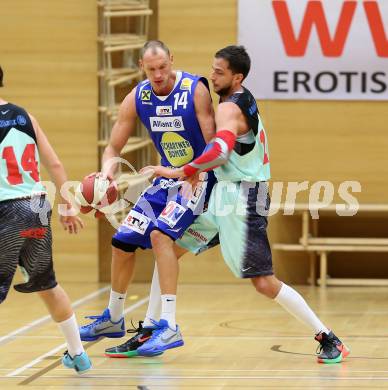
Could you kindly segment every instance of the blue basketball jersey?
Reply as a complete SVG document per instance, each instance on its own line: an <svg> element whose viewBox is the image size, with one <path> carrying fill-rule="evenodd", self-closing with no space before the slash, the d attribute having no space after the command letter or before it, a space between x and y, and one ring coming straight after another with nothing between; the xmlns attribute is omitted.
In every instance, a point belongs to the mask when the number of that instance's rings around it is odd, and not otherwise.
<svg viewBox="0 0 388 390"><path fill-rule="evenodd" d="M158 96L153 92L151 84L148 79L140 83L136 88L136 107L137 113L142 122L147 129L161 157L161 165L169 167L179 167L190 162L202 153L206 145L201 129L196 116L194 102L194 92L198 82L202 81L208 89L208 83L206 79L189 73L177 71L177 78L174 88L168 96Z"/></svg>

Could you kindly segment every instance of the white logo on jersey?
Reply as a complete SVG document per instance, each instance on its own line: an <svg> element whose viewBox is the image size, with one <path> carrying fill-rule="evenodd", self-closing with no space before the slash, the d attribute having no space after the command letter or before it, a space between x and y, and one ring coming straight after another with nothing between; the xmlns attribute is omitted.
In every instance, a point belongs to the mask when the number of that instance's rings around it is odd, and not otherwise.
<svg viewBox="0 0 388 390"><path fill-rule="evenodd" d="M186 210L186 208L179 204L173 201L170 201L161 213L158 219L159 219L170 226L172 228L174 227L184 214Z"/></svg>
<svg viewBox="0 0 388 390"><path fill-rule="evenodd" d="M172 106L157 106L156 109L156 115L159 116L167 116L172 115Z"/></svg>
<svg viewBox="0 0 388 390"><path fill-rule="evenodd" d="M138 233L142 235L144 235L151 221L151 219L146 216L141 214L134 210L131 210L127 217L126 218L123 223L123 225Z"/></svg>
<svg viewBox="0 0 388 390"><path fill-rule="evenodd" d="M163 189L173 188L182 184L182 182L173 180L174 179L161 179L159 183L160 187Z"/></svg>
<svg viewBox="0 0 388 390"><path fill-rule="evenodd" d="M1 111L1 114L5 115L6 114L11 110L7 110L5 111Z"/></svg>
<svg viewBox="0 0 388 390"><path fill-rule="evenodd" d="M163 132L167 131L174 132L184 131L185 130L182 117L180 116L176 116L172 117L150 117L150 123L151 131L158 132Z"/></svg>

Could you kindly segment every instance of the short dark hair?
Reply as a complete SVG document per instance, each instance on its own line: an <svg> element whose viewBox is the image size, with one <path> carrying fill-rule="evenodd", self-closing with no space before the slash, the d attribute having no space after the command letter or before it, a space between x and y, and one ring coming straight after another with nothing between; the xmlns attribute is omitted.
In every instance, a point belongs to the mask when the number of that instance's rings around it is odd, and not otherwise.
<svg viewBox="0 0 388 390"><path fill-rule="evenodd" d="M3 87L3 71L0 65L0 87Z"/></svg>
<svg viewBox="0 0 388 390"><path fill-rule="evenodd" d="M156 50L159 48L163 50L168 56L170 56L170 52L169 48L165 45L165 43L159 40L150 40L146 42L141 50L140 55L141 60L143 58L145 53L148 49L152 49L154 54L155 52L156 54Z"/></svg>
<svg viewBox="0 0 388 390"><path fill-rule="evenodd" d="M229 69L234 73L239 73L243 74L244 80L248 74L250 70L251 62L250 58L244 46L231 45L217 51L215 55L216 58L222 58L228 61L229 65Z"/></svg>

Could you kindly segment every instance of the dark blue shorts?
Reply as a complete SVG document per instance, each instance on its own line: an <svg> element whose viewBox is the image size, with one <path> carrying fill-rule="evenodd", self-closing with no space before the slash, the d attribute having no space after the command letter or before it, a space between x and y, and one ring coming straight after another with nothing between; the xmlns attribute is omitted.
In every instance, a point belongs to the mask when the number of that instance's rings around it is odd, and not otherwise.
<svg viewBox="0 0 388 390"><path fill-rule="evenodd" d="M153 184L144 191L117 231L112 240L112 245L127 252L132 252L139 247L144 249L152 247L150 237L151 232L156 229L171 237L174 241L181 237L185 231L204 210L206 206L215 180L213 172L202 174L203 178L197 185L193 191L192 196L188 199L182 196L181 192L182 184L177 179L157 178L153 181Z"/></svg>

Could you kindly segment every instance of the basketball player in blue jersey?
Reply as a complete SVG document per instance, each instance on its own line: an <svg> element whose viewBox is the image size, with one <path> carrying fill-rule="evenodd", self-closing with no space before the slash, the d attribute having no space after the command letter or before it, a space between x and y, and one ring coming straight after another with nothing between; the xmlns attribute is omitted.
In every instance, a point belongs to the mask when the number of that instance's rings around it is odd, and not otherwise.
<svg viewBox="0 0 388 390"><path fill-rule="evenodd" d="M104 176L113 176L116 167L107 164L113 157L117 157L134 130L138 117L147 129L161 158L161 164L166 167L178 168L198 157L206 147L206 142L213 138L215 125L213 108L207 80L189 73L172 69L172 57L168 48L160 41L150 41L145 44L141 54L140 65L147 78L129 93L122 103L119 112L118 120L113 127L109 143L104 152L102 162ZM125 329L123 313L126 294L134 270L135 252L138 248L152 248L173 259L173 265L176 259L173 244L201 212L204 204L207 200L214 182L214 177L211 172L200 179L192 196L188 200L180 194L181 183L174 179L157 178L150 187L140 197L112 239L111 293L108 307L100 316L92 316L93 322L80 328L81 339L85 341L95 340L101 337L121 337L125 335ZM155 326L151 318L147 314L145 320L134 338L119 346L106 350L107 356L131 356L142 342L149 338ZM175 309L175 298L168 295L162 295L162 310L170 311ZM177 337L169 347L181 345L182 341ZM151 299L151 306L160 304L160 293L158 292L156 302Z"/></svg>
<svg viewBox="0 0 388 390"><path fill-rule="evenodd" d="M273 272L271 251L266 231L267 225L267 214L270 204L267 182L270 178L270 164L267 139L254 97L242 84L250 69L250 59L243 46L229 46L218 51L215 56L211 78L215 92L221 97L216 113L216 134L202 155L180 168L174 170L161 166L144 168L153 171L157 175L173 178L180 177L190 177L201 172L214 169L218 182L214 187L209 202L208 210L201 214L180 239L175 242L179 247L197 254L212 246L212 241L218 238L224 260L236 277L250 279L253 285L258 292L274 300L313 330L320 345L319 362L326 363L339 363L350 353L345 345L322 323L299 293L275 277ZM138 348L138 355L153 355L166 349L166 341L173 337L176 332L175 323L175 312L167 317L163 312L157 328L153 333L151 339ZM171 265L171 260L156 253L157 266L159 273L161 293L174 298L177 290L177 275L171 275L179 269Z"/></svg>
<svg viewBox="0 0 388 390"><path fill-rule="evenodd" d="M68 347L62 361L66 367L75 369L79 374L91 369L91 363L81 343L77 322L67 295L56 280L52 260L52 238L50 222L51 208L46 199L46 190L40 180L40 157L58 191L67 180L65 170L37 121L22 108L6 101L0 97L0 262L0 304L6 299L18 264L22 269L28 281L14 286L17 291L24 293L37 292L47 307L53 319L58 325L65 337ZM65 230L75 234L83 225L82 220L75 216L60 216L60 221ZM0 87L3 87L3 72L0 67ZM62 204L72 207L68 201L61 197Z"/></svg>

